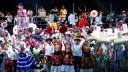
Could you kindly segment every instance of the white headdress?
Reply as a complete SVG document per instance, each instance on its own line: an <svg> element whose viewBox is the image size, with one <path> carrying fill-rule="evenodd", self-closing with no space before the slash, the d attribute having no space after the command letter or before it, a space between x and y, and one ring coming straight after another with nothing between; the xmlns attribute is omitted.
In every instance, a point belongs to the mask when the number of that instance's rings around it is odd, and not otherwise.
<svg viewBox="0 0 128 72"><path fill-rule="evenodd" d="M3 37L0 37L0 42L1 40L4 44L5 42L5 41Z"/></svg>
<svg viewBox="0 0 128 72"><path fill-rule="evenodd" d="M18 34L18 29L19 31L18 27L19 28L16 24L13 28L13 34Z"/></svg>
<svg viewBox="0 0 128 72"><path fill-rule="evenodd" d="M95 10L92 10L90 13L91 18L92 17L96 17L98 14L99 13Z"/></svg>
<svg viewBox="0 0 128 72"><path fill-rule="evenodd" d="M28 27L28 28L32 28L33 30L37 29L37 25L33 23L30 23Z"/></svg>
<svg viewBox="0 0 128 72"><path fill-rule="evenodd" d="M4 28L8 26L7 20L1 23L1 27Z"/></svg>

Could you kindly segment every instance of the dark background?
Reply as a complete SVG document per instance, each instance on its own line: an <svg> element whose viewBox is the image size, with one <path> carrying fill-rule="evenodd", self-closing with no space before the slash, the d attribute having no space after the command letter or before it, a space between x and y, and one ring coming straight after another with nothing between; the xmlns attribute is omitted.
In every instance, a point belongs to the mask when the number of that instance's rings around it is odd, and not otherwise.
<svg viewBox="0 0 128 72"><path fill-rule="evenodd" d="M0 0L0 11L3 11L5 13L8 11L12 13L14 16L16 13L16 9L17 11L16 5L20 3L24 3L22 4L24 5L26 9L31 9L35 11L36 8L35 7L36 2L38 5L38 7L42 5L43 5L46 10L47 10L48 13L50 9L54 7L52 6L58 6L59 10L61 7L61 5L65 5L69 12L73 11L72 10L72 5L74 1L75 7L75 11L78 11L78 7L82 10L86 9L85 8L85 4L87 9L87 10L91 10L94 9L104 11L105 13L109 13L110 9L110 3L112 3L113 9L114 10L119 14L121 10L127 10L128 8L128 0Z"/></svg>

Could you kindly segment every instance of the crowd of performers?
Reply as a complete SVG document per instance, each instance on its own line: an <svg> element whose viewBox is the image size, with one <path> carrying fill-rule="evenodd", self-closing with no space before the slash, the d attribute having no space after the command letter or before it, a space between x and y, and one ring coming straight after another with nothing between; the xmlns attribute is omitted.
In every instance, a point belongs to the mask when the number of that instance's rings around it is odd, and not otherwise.
<svg viewBox="0 0 128 72"><path fill-rule="evenodd" d="M27 14L22 5L19 5L18 8L19 8L17 12L17 23L14 27L12 36L5 28L6 23L1 23L0 32L0 56L1 72L23 72L27 71L30 72L128 72L127 62L128 60L128 45L128 41L127 37L128 31L127 25L122 22L121 22L114 28L106 28L106 29L101 25L102 23L100 19L100 17L97 17L97 13L94 9L90 15L91 16L93 20L91 20L92 24L93 25L89 25L88 20L86 16L86 13L82 13L79 21L77 24L77 21L73 14L70 15L68 19L69 22L64 22L65 20L57 24L51 16L49 20L48 21L48 26L44 29L37 27L36 24L30 23ZM95 19L97 21L92 21Z"/></svg>

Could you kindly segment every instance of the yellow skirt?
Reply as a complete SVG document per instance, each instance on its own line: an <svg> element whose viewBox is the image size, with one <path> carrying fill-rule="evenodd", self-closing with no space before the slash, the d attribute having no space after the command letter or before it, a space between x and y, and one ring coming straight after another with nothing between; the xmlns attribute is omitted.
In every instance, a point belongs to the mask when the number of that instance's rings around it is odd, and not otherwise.
<svg viewBox="0 0 128 72"><path fill-rule="evenodd" d="M55 23L51 23L50 26L52 28L56 30L58 29L58 27L57 23L53 22Z"/></svg>

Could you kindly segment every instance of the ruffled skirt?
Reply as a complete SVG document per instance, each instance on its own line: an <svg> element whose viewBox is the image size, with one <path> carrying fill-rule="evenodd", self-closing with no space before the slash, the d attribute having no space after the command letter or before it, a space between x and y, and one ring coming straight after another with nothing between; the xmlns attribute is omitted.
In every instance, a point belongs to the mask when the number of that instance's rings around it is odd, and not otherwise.
<svg viewBox="0 0 128 72"><path fill-rule="evenodd" d="M62 65L61 68L61 72L75 72L74 67L73 65Z"/></svg>
<svg viewBox="0 0 128 72"><path fill-rule="evenodd" d="M94 68L89 68L91 69L80 69L80 72L94 72L93 69Z"/></svg>
<svg viewBox="0 0 128 72"><path fill-rule="evenodd" d="M35 60L34 56L28 56L25 54L20 54L17 60L17 70L28 70L32 69L33 65L35 61Z"/></svg>
<svg viewBox="0 0 128 72"><path fill-rule="evenodd" d="M51 69L51 71L49 72L61 72L61 65L59 66L53 66L52 64Z"/></svg>

